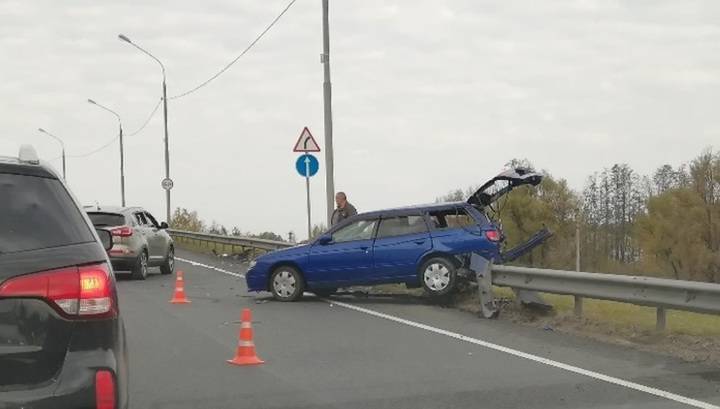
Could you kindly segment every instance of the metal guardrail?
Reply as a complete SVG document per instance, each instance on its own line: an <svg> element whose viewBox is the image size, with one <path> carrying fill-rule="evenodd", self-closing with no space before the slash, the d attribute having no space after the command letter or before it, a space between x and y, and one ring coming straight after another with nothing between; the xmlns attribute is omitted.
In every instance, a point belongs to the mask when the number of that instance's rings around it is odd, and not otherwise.
<svg viewBox="0 0 720 409"><path fill-rule="evenodd" d="M227 236L214 234L168 229L168 233L175 239L179 238L187 240L193 240L199 243L215 243L235 247L257 249L268 251L291 247L296 244L284 242L246 237Z"/></svg>
<svg viewBox="0 0 720 409"><path fill-rule="evenodd" d="M498 265L492 265L491 269L492 285L509 287L514 289L575 296L575 314L579 316L582 312L582 298L588 298L615 301L657 308L657 328L664 331L666 324L666 309L682 310L701 313L720 314L720 284L698 282L638 276L630 276L532 268Z"/></svg>
<svg viewBox="0 0 720 409"><path fill-rule="evenodd" d="M471 267L476 273L480 290L480 297L484 315L488 317L497 316L497 311L492 293L492 285L511 288L516 291L521 290L574 296L576 316L582 315L582 302L584 298L614 301L652 307L657 309L657 329L664 330L666 326L666 310L670 309L712 314L720 314L720 284L636 276L568 271L500 265L495 265L477 255L473 255ZM296 244L270 240L174 230L170 229L169 234L175 238L227 245L233 247L257 249L268 251L291 247Z"/></svg>

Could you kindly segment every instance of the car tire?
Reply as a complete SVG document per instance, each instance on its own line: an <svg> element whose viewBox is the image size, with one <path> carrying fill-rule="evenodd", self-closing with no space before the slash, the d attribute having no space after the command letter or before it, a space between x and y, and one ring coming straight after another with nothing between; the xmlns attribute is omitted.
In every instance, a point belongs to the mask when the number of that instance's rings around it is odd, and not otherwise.
<svg viewBox="0 0 720 409"><path fill-rule="evenodd" d="M422 287L428 295L435 297L443 296L452 292L455 288L457 280L457 270L454 264L446 258L440 257L434 257L425 261L421 266L419 273L419 277Z"/></svg>
<svg viewBox="0 0 720 409"><path fill-rule="evenodd" d="M298 270L289 266L280 266L273 271L270 280L270 287L273 297L277 300L283 302L290 302L298 300L302 297L304 290L304 279Z"/></svg>
<svg viewBox="0 0 720 409"><path fill-rule="evenodd" d="M135 280L145 280L148 275L148 258L147 251L143 250L138 257L132 270L131 278Z"/></svg>
<svg viewBox="0 0 720 409"><path fill-rule="evenodd" d="M321 297L329 297L333 295L337 292L338 288L321 288L319 289L312 290L312 291L316 296Z"/></svg>
<svg viewBox="0 0 720 409"><path fill-rule="evenodd" d="M162 265L160 267L161 274L166 275L172 274L174 272L175 262L175 258L174 247L171 246L168 251L166 258Z"/></svg>

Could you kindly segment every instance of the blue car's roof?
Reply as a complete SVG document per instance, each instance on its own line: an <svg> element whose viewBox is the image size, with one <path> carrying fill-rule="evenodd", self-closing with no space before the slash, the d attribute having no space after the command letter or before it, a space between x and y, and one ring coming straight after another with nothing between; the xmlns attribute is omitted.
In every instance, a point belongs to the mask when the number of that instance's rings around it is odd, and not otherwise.
<svg viewBox="0 0 720 409"><path fill-rule="evenodd" d="M361 217L393 214L398 213L402 213L412 211L419 211L434 210L457 207L458 206L467 206L468 204L462 200L458 202L450 202L426 204L415 205L393 208L371 211L358 214L356 217Z"/></svg>

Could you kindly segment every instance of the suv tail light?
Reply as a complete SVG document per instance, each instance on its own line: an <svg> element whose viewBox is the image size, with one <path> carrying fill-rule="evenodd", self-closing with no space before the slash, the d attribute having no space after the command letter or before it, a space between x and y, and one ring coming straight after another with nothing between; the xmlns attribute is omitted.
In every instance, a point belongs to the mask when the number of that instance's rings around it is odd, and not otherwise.
<svg viewBox="0 0 720 409"><path fill-rule="evenodd" d="M107 370L100 370L96 372L95 383L96 409L116 409L116 400L115 381L112 373Z"/></svg>
<svg viewBox="0 0 720 409"><path fill-rule="evenodd" d="M117 316L114 282L110 277L110 272L106 264L95 264L86 266L66 268L21 276L13 278L0 285L0 297L34 297L44 299L65 315L74 318L109 318Z"/></svg>
<svg viewBox="0 0 720 409"><path fill-rule="evenodd" d="M122 227L117 227L110 230L112 236L125 237L129 237L133 235L133 231L132 227L128 226L120 226Z"/></svg>
<svg viewBox="0 0 720 409"><path fill-rule="evenodd" d="M500 233L496 230L487 230L486 232L485 230L485 235L488 240L494 242L499 242L501 238L501 237Z"/></svg>

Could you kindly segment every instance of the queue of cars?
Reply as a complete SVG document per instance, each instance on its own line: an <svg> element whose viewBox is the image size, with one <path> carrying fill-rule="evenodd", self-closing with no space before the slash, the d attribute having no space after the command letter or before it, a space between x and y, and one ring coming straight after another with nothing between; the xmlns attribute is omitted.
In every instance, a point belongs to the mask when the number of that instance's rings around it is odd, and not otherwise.
<svg viewBox="0 0 720 409"><path fill-rule="evenodd" d="M25 144L17 157L0 157L0 312L0 408L72 408L122 409L128 406L128 358L125 329L119 306L114 271L130 270L131 278L144 280L148 275L149 267L158 266L162 275L174 273L175 254L174 243L166 231L169 225L157 221L148 211L139 207L80 206L62 179L52 168L41 162L33 148Z"/></svg>
<svg viewBox="0 0 720 409"><path fill-rule="evenodd" d="M132 278L144 280L152 266L159 267L161 274L174 273L175 249L164 222L160 223L146 210L140 207L80 206L56 171L41 162L31 147L23 146L18 157L0 157L0 340L0 408L36 408L82 407L104 409L125 409L128 404L128 363L125 329L119 307L114 271L129 270ZM467 271L471 252L499 262L516 257L544 241L550 234L541 232L522 245L508 251L502 251L503 234L501 224L488 215L499 198L519 186L540 184L542 175L519 168L504 172L490 180L465 202L443 203L366 212L345 220L308 244L268 253L252 262L246 276L249 291L270 291L278 301L297 301L307 289L319 295L330 295L342 286L403 283L410 287L423 287L429 295L440 296L453 292L460 272Z"/></svg>
<svg viewBox="0 0 720 409"><path fill-rule="evenodd" d="M0 157L0 315L0 393L0 408L98 408L107 409L126 408L128 403L128 359L124 324L120 312L113 268L107 253L113 246L112 232L95 227L55 170L41 163L32 147L23 146L18 157Z"/></svg>

